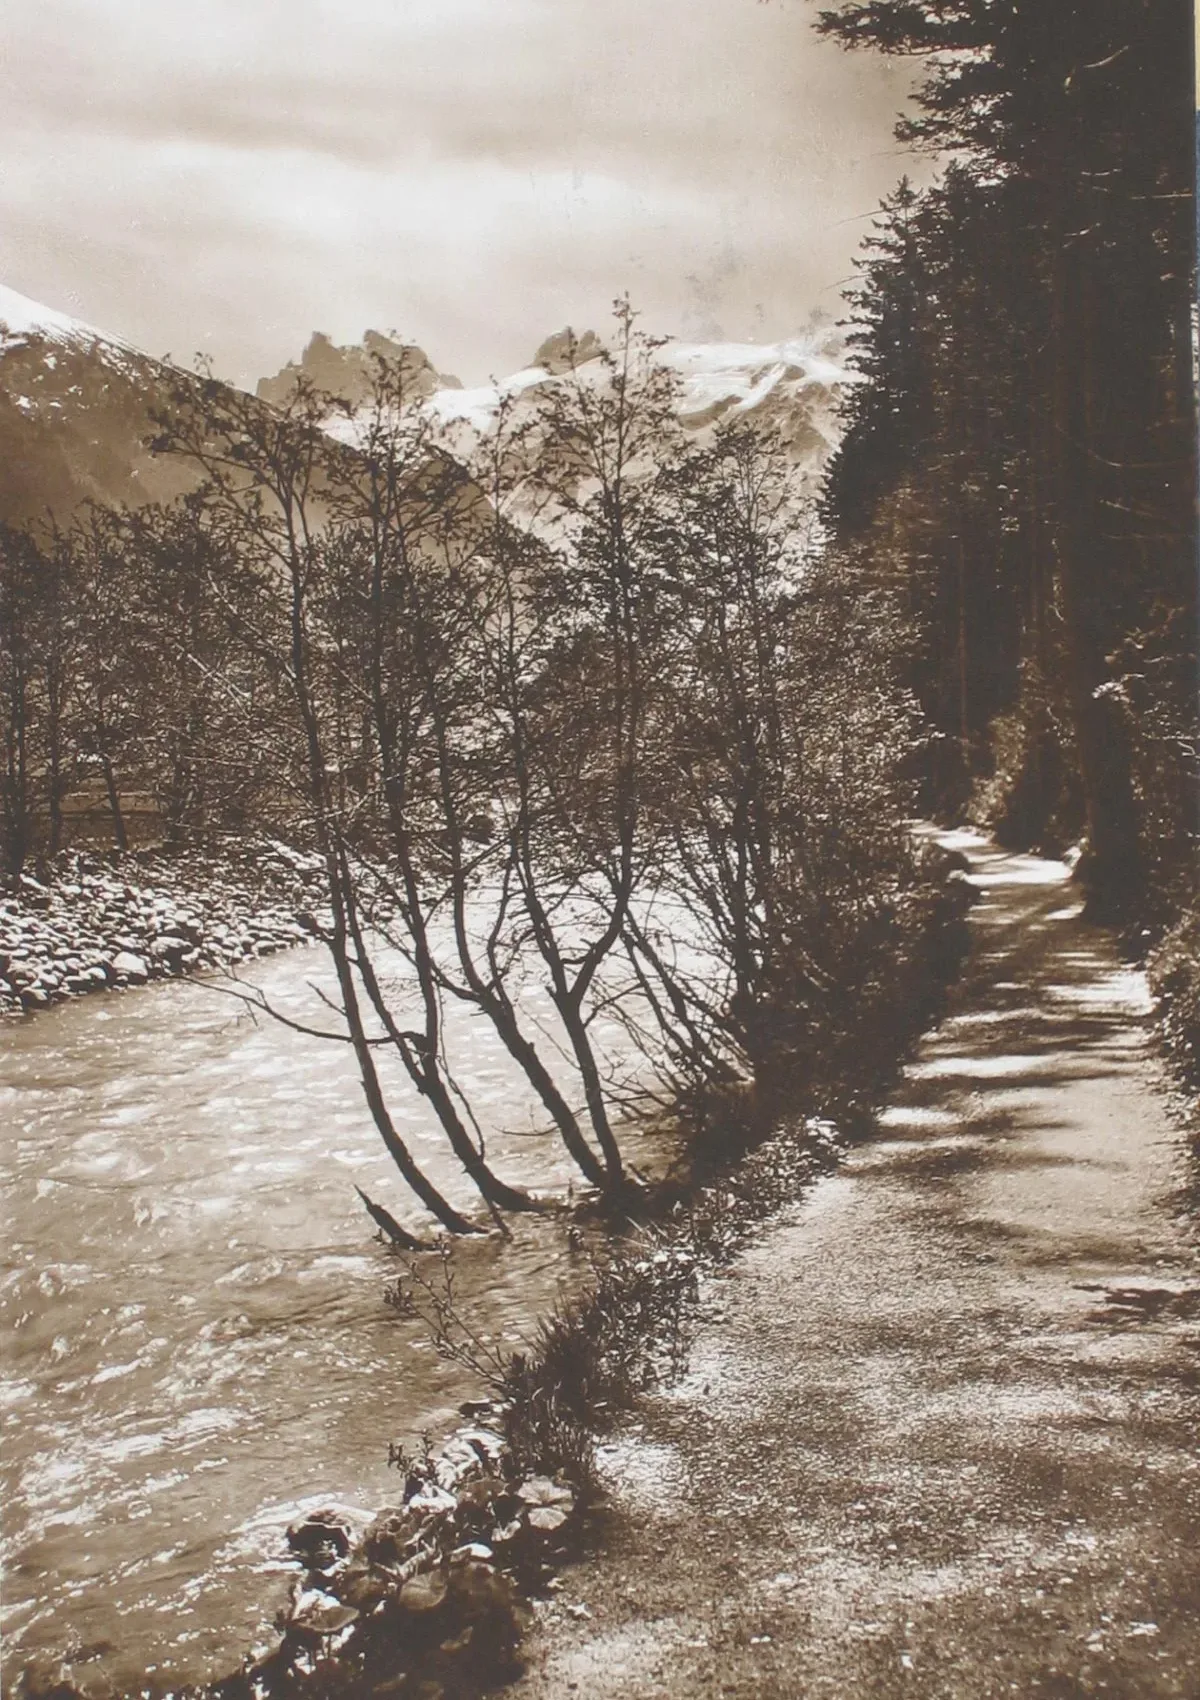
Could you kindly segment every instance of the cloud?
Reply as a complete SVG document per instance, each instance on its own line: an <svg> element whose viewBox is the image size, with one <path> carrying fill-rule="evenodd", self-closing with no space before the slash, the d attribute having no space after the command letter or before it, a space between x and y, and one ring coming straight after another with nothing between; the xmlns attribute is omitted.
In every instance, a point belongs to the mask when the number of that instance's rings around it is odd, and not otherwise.
<svg viewBox="0 0 1200 1700"><path fill-rule="evenodd" d="M551 328L595 321L613 295L628 287L656 329L772 336L791 331L846 273L866 215L902 170L889 133L906 88L897 66L841 53L812 35L810 7L781 0L200 0L186 7L146 0L38 0L8 21L0 136L7 165L0 191L6 282L164 352L204 348L224 371L247 382L296 352L313 328L355 338L367 324L402 330L468 379L521 363Z"/></svg>

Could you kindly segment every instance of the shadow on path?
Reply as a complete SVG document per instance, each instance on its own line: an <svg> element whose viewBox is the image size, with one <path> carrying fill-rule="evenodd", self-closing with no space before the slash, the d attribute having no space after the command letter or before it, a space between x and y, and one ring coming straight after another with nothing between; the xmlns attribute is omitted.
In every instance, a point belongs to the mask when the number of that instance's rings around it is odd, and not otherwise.
<svg viewBox="0 0 1200 1700"><path fill-rule="evenodd" d="M512 1700L735 1696L758 1700L981 1700L994 1696L1133 1699L1200 1694L1200 1272L1180 1209L1185 1161L1148 1043L1145 981L1118 961L1106 934L1084 924L1063 864L1001 854L974 836L958 835L981 891L971 964L948 1017L924 1040L881 1119L880 1131L709 1289L688 1376L605 1454L611 1493L602 1553L568 1575L530 1644L531 1668Z"/></svg>

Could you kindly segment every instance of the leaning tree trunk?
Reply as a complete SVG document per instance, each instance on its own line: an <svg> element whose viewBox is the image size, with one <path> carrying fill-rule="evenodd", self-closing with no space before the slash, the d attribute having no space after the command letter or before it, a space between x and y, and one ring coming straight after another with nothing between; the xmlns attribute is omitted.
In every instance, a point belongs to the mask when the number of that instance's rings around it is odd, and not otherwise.
<svg viewBox="0 0 1200 1700"><path fill-rule="evenodd" d="M483 1198L494 1209L517 1211L538 1211L544 1207L528 1193L505 1182L495 1174L476 1145L456 1109L435 1052L427 1045L419 1051L414 1041L399 1029L377 978L358 915L352 875L344 848L337 851L337 861L349 926L355 950L355 965L371 1004L419 1092L428 1099L446 1133L455 1155ZM430 963L418 961L418 972L426 998L437 997ZM426 947L421 936L413 955Z"/></svg>
<svg viewBox="0 0 1200 1700"><path fill-rule="evenodd" d="M413 1158L391 1119L361 1017L348 948L344 903L338 888L336 863L333 857L326 857L334 922L331 948L352 1044L358 1063L365 1098L373 1119L387 1149L403 1178L417 1197L450 1232L461 1234L475 1232L473 1225L456 1210L425 1175Z"/></svg>

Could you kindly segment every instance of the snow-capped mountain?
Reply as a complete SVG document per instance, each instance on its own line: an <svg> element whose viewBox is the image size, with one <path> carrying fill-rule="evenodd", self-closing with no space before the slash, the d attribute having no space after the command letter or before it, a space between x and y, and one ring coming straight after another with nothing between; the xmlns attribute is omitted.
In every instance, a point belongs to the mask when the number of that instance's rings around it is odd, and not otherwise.
<svg viewBox="0 0 1200 1700"><path fill-rule="evenodd" d="M179 371L121 339L0 286L0 522L21 523L50 514L63 518L87 499L113 504L169 499L194 485L196 475L176 459L151 455L152 413L163 406ZM840 334L828 325L813 325L794 338L770 344L667 342L657 356L678 379L678 418L687 431L702 436L719 420L745 416L765 424L785 442L805 484L815 482L838 439L837 403L849 379ZM603 384L608 378L601 340L591 331L575 337L568 329L546 339L527 366L503 380L469 388L439 372L423 351L368 330L361 344L341 347L317 332L299 359L258 384L258 397L269 406L284 405L302 378L339 397L354 410L368 398L373 357L400 362L410 390L437 423L445 450L466 462L491 430L506 399L519 420L536 418L540 398L554 385L572 382ZM354 422L343 415L330 423L337 435L353 441Z"/></svg>
<svg viewBox="0 0 1200 1700"><path fill-rule="evenodd" d="M115 504L169 499L192 485L194 477L179 461L151 456L146 443L153 429L150 412L166 398L168 367L123 341L0 285L0 522L21 523L51 514L62 519L86 499Z"/></svg>
<svg viewBox="0 0 1200 1700"><path fill-rule="evenodd" d="M130 345L79 320L35 301L6 286L0 285L0 351L35 337L44 338L60 344L85 347L98 343L131 351Z"/></svg>
<svg viewBox="0 0 1200 1700"><path fill-rule="evenodd" d="M700 435L720 420L749 416L778 434L803 473L815 479L838 441L838 399L850 379L840 331L829 325L815 325L797 337L770 344L666 342L657 357L678 379L678 418L687 431ZM440 424L446 449L466 460L494 427L503 404L508 403L514 423L535 416L539 401L553 385L574 382L602 384L607 381L601 341L592 330L576 336L568 329L545 340L528 366L503 379L472 388L439 374L423 350L367 331L361 345L338 346L319 333L312 338L301 359L258 385L258 396L277 405L285 403L302 376L354 408L362 406L370 392L370 359L377 354L403 363L409 390ZM353 439L353 421L340 418L330 424L337 435Z"/></svg>
<svg viewBox="0 0 1200 1700"><path fill-rule="evenodd" d="M804 336L772 344L667 342L657 357L679 380L679 419L688 430L698 433L719 420L749 415L779 431L798 464L822 463L837 443L837 400L848 378L839 332L824 327ZM532 398L553 384L568 381L570 331L546 340L529 366L499 382L474 388L437 389L426 403L465 447L491 429L503 398ZM604 382L603 352L594 332L574 338L574 373L577 378Z"/></svg>

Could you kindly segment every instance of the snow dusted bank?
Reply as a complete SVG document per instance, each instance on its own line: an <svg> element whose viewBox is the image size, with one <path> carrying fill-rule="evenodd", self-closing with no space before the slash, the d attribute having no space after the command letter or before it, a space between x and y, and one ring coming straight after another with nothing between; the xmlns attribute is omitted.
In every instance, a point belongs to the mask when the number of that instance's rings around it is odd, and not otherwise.
<svg viewBox="0 0 1200 1700"><path fill-rule="evenodd" d="M91 991L141 986L154 979L228 967L304 942L318 931L314 909L321 901L321 870L314 860L273 841L230 844L217 853L65 854L56 859L44 880L25 873L15 890L0 897L0 1016L31 1012Z"/></svg>

